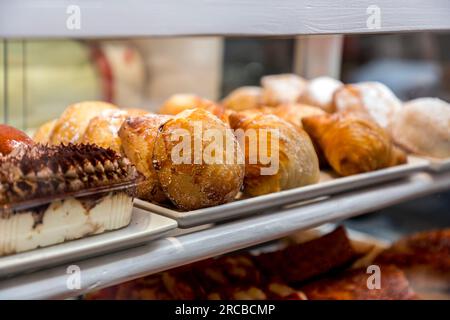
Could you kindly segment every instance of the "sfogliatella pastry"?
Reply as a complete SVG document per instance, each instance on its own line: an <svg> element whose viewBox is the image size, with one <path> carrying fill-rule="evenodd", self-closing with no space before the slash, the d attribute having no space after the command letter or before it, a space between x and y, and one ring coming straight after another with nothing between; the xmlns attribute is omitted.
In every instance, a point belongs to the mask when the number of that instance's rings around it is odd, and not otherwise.
<svg viewBox="0 0 450 320"><path fill-rule="evenodd" d="M157 173L153 167L153 154L155 142L160 126L172 118L173 116L150 114L145 116L127 118L122 125L118 133L122 143L123 150L128 159L136 166L137 170L145 176L145 180L137 188L138 198L154 202L165 202L167 198L162 189L158 178Z"/></svg>
<svg viewBox="0 0 450 320"><path fill-rule="evenodd" d="M374 121L381 127L385 129L389 129L394 116L400 110L402 105L401 102L388 87L378 82L360 82L362 83L351 84L343 86L337 90L334 95L334 107L335 111L340 112L352 113L357 115L370 117Z"/></svg>
<svg viewBox="0 0 450 320"><path fill-rule="evenodd" d="M192 109L183 111L164 123L159 128L154 148L153 161L153 166L156 171L162 187L166 195L178 209L191 210L222 204L232 201L241 189L244 173L243 154L236 139L227 125L211 113L202 109Z"/></svg>
<svg viewBox="0 0 450 320"><path fill-rule="evenodd" d="M175 94L165 101L161 107L159 111L160 114L172 115L176 115L181 112L185 110L198 108L206 110L210 112L216 116L222 119L224 114L224 109L222 106L215 103L211 101L192 94Z"/></svg>
<svg viewBox="0 0 450 320"><path fill-rule="evenodd" d="M310 80L307 84L304 92L300 98L299 102L309 105L315 106L320 108L327 112L333 112L333 96L336 90L341 87L343 83L333 78L324 76Z"/></svg>
<svg viewBox="0 0 450 320"><path fill-rule="evenodd" d="M392 127L392 135L396 143L410 152L421 155L439 158L446 158L450 157L450 104L437 98L420 98L404 103L402 110L395 115Z"/></svg>
<svg viewBox="0 0 450 320"><path fill-rule="evenodd" d="M389 135L380 127L372 121L351 115L329 114L324 115L308 117L302 120L304 128L322 151L326 159L331 166L339 175L344 176L371 171L399 164L405 162L406 158L401 151L395 150Z"/></svg>
<svg viewBox="0 0 450 320"><path fill-rule="evenodd" d="M306 87L306 81L302 78L296 75L292 74L280 74L276 75L271 75L262 77L261 84L263 89L262 100L262 105L272 106L276 106L280 104L289 103L293 103L297 102L301 95L303 94Z"/></svg>
<svg viewBox="0 0 450 320"><path fill-rule="evenodd" d="M222 102L223 106L227 109L230 109L235 111L239 111L256 108L261 105L262 93L262 88L254 86L245 86L236 89L229 93Z"/></svg>
<svg viewBox="0 0 450 320"><path fill-rule="evenodd" d="M74 104L66 108L65 110L55 124L49 139L49 144L57 145L62 143L66 144L71 143L79 143L91 119L101 114L103 111L107 110L118 109L115 105L109 103L98 101L87 101Z"/></svg>
<svg viewBox="0 0 450 320"><path fill-rule="evenodd" d="M34 145L33 141L23 132L13 127L4 124L0 124L0 156L9 154L17 148L26 145Z"/></svg>
<svg viewBox="0 0 450 320"><path fill-rule="evenodd" d="M307 134L300 128L295 128L289 123L274 115L253 111L230 114L230 127L234 129L245 155L245 168L244 193L253 196L261 195L302 186L319 182L319 170L318 159L311 141Z"/></svg>
<svg viewBox="0 0 450 320"><path fill-rule="evenodd" d="M37 143L45 144L49 143L50 136L57 121L57 119L53 119L45 123L39 127L36 131L33 136L33 141Z"/></svg>
<svg viewBox="0 0 450 320"><path fill-rule="evenodd" d="M18 148L9 155L0 159L0 255L5 255L46 246L123 227L130 223L135 182L138 178L138 173L128 160L110 149L105 149L92 145L64 145L52 147L36 145Z"/></svg>

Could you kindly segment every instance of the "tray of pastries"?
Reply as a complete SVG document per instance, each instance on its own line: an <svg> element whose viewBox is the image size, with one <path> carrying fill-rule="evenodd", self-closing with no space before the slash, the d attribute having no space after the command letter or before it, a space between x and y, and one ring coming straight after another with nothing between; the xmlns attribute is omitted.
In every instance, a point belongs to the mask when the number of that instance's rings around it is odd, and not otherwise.
<svg viewBox="0 0 450 320"><path fill-rule="evenodd" d="M226 255L202 261L135 280L87 294L84 299L119 299L166 300L177 299L243 300L247 299L258 300L274 299L287 300L391 300L448 299L450 267L448 263L449 255L449 229L428 231L406 237L391 245L362 233L340 227L336 228L327 225L316 229L303 231L288 238L253 249ZM379 272L379 283L374 276L375 272Z"/></svg>
<svg viewBox="0 0 450 320"><path fill-rule="evenodd" d="M441 171L447 169L450 156L448 122L450 105L438 99L424 98L403 103L383 84L376 82L345 84L331 78L321 77L308 81L294 74L268 75L261 79L261 86L238 88L218 103L192 94L177 94L167 99L156 113L135 109L121 109L109 103L91 101L78 103L68 107L59 118L44 124L35 134L34 141L54 145L62 143L91 143L114 150L130 160L144 178L138 187L134 206L175 219L182 228L236 218L273 208L323 197L406 177L415 172L430 170Z"/></svg>
<svg viewBox="0 0 450 320"><path fill-rule="evenodd" d="M142 177L133 164L124 156L110 148L104 148L94 144L84 143L75 144L71 143L53 145L36 143L24 133L7 125L0 125L0 275L45 265L50 261L55 262L99 253L137 243L160 234L177 226L175 221L133 208L133 200ZM114 234L106 231L119 230Z"/></svg>
<svg viewBox="0 0 450 320"><path fill-rule="evenodd" d="M119 134L124 144L124 151L132 160L138 158L130 147L134 134L144 131L153 138L146 139L149 152L144 155L147 160L143 169L157 186L152 186L153 194L149 195L145 192L134 201L136 206L176 219L181 227L186 227L240 217L283 205L330 195L404 177L414 172L430 169L430 160L413 154L409 154L394 141L391 129L391 121L403 105L386 86L378 83L364 83L349 87L331 78L318 78L309 82L295 75L274 75L265 77L261 81L261 87L242 87L229 94L221 103L215 103L192 95L174 95L166 101L152 120L129 119L122 125ZM169 140L172 133L181 128L193 135L197 121L202 123L203 133L214 127L224 131L231 129L238 141L230 141L232 146L237 144L243 159L243 168L233 165L218 167L203 163L196 165L178 165L165 156L174 151L174 143ZM262 157L261 150L265 147L278 157L277 168L270 174L270 165L257 161ZM277 130L278 144L273 144L261 134L265 130ZM227 158L229 151L237 149L224 147L220 152ZM211 119L215 116L229 127L220 126ZM207 148L209 140L203 139L198 143ZM257 132L255 140L246 133ZM244 140L238 136L238 132L244 133Z"/></svg>

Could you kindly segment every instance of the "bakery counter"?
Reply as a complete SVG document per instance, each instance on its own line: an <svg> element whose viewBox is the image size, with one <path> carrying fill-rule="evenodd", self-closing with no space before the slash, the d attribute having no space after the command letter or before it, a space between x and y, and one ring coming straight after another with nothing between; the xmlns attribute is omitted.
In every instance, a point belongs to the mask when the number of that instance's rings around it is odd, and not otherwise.
<svg viewBox="0 0 450 320"><path fill-rule="evenodd" d="M190 231L155 241L139 247L64 265L0 281L0 299L65 298L71 297L185 264L244 248L288 235L296 231L320 225L326 222L342 220L396 204L405 201L450 188L450 172L438 174L419 173L404 179L338 195L308 204L286 208L270 214L256 215L246 219L230 222L200 230Z"/></svg>

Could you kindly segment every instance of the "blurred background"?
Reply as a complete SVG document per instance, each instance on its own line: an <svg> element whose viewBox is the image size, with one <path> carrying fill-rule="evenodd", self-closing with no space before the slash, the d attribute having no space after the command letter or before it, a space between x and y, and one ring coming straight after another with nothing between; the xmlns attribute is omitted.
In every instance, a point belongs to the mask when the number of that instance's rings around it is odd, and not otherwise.
<svg viewBox="0 0 450 320"><path fill-rule="evenodd" d="M137 107L155 110L160 103L173 93L194 93L215 101L241 85L258 85L262 75L293 72L308 78L323 75L333 76L347 83L372 80L382 82L392 89L400 99L405 100L423 96L435 96L450 101L450 33L406 33L388 35L310 36L291 38L233 38L211 37L76 41L72 40L3 40L0 44L0 119L22 129L30 129L58 116L66 106L74 102L91 99L107 100L123 107Z"/></svg>

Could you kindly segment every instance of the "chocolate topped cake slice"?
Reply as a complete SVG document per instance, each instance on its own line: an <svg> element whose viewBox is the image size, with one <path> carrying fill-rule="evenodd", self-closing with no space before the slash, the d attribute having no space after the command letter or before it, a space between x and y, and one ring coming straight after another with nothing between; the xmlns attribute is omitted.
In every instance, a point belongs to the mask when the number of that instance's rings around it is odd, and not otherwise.
<svg viewBox="0 0 450 320"><path fill-rule="evenodd" d="M50 245L126 226L130 222L135 185L139 176L134 166L125 158L111 149L106 149L93 145L70 145L51 146L37 145L18 148L7 156L0 158L0 256Z"/></svg>

